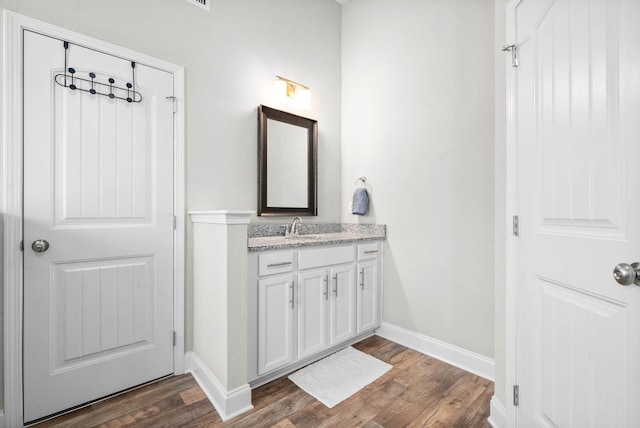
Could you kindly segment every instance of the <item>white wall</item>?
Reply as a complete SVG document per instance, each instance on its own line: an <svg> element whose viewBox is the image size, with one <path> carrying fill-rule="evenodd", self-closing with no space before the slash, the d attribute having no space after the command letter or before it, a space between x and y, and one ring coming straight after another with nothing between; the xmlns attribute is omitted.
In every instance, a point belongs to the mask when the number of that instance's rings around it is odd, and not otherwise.
<svg viewBox="0 0 640 428"><path fill-rule="evenodd" d="M262 103L316 119L319 124L319 207L317 221L330 222L340 221L340 102L340 6L332 0L212 0L210 14L184 0L0 0L0 8L10 10L178 64L186 67L187 210L233 209L257 209L257 106ZM281 75L312 87L311 108L305 111L296 110L271 98L275 75ZM192 314L192 246L189 226L187 247L187 350L191 348Z"/></svg>
<svg viewBox="0 0 640 428"><path fill-rule="evenodd" d="M342 166L343 220L383 223L388 227L384 266L384 320L391 323L492 358L494 354L494 55L494 0L351 0L342 7L342 99L343 105ZM347 214L355 178L366 175L371 187L371 213L363 219Z"/></svg>

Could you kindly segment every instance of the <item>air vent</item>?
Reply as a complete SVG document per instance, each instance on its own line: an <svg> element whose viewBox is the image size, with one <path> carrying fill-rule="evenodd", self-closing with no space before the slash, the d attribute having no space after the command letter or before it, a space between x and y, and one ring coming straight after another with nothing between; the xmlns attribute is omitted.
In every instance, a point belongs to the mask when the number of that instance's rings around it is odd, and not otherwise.
<svg viewBox="0 0 640 428"><path fill-rule="evenodd" d="M207 11L210 11L210 1L212 0L186 0L189 2L202 8Z"/></svg>

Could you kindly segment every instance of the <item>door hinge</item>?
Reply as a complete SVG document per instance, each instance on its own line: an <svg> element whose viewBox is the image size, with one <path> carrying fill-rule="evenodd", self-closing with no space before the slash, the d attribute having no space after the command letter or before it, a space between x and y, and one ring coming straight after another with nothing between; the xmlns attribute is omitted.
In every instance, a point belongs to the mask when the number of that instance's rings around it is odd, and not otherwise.
<svg viewBox="0 0 640 428"><path fill-rule="evenodd" d="M177 332L175 331L173 331L173 346L175 347L177 343Z"/></svg>
<svg viewBox="0 0 640 428"><path fill-rule="evenodd" d="M174 215L173 218L173 229L176 230L177 228L177 216Z"/></svg>
<svg viewBox="0 0 640 428"><path fill-rule="evenodd" d="M20 251L23 252L24 250L24 241L20 241Z"/></svg>
<svg viewBox="0 0 640 428"><path fill-rule="evenodd" d="M518 66L517 45L513 44L508 45L506 43L501 50L504 52L508 51L511 52L512 60L512 67L518 67Z"/></svg>
<svg viewBox="0 0 640 428"><path fill-rule="evenodd" d="M513 235L515 236L519 236L519 217L518 215L514 215L513 218Z"/></svg>
<svg viewBox="0 0 640 428"><path fill-rule="evenodd" d="M519 385L514 385L513 388L513 405L515 406L519 406Z"/></svg>
<svg viewBox="0 0 640 428"><path fill-rule="evenodd" d="M165 98L172 101L172 106L174 115L177 111L177 97L173 96L169 96L165 97Z"/></svg>

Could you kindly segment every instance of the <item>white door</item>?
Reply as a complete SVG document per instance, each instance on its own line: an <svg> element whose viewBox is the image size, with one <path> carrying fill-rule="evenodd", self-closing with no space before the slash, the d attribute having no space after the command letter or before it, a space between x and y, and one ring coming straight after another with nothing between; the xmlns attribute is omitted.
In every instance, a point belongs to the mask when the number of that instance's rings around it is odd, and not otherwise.
<svg viewBox="0 0 640 428"><path fill-rule="evenodd" d="M519 389L518 425L524 427L640 427L640 286L619 286L611 275L617 263L640 261L640 33L640 2L627 0L524 0L514 7L519 67L515 71L515 132L517 149L520 234L518 245L518 320L517 381Z"/></svg>
<svg viewBox="0 0 640 428"><path fill-rule="evenodd" d="M293 316L295 311L294 288L295 283L293 273L259 280L258 285L258 374L261 375L294 361L293 338Z"/></svg>
<svg viewBox="0 0 640 428"><path fill-rule="evenodd" d="M142 102L133 103L63 87L54 82L56 74L65 72L63 41L24 31L24 406L25 422L173 373L173 121L172 102L165 97L174 95L172 74L136 64L135 89L142 94ZM132 67L129 61L70 44L67 67L76 69L75 77L91 81L90 72L96 73L95 82L105 82L111 77L121 87L132 81ZM31 244L38 240L46 240L50 246L45 252L34 252ZM76 86L90 88L87 83L76 80Z"/></svg>
<svg viewBox="0 0 640 428"><path fill-rule="evenodd" d="M297 332L298 344L298 358L301 359L323 350L327 347L327 307L329 295L328 272L326 269L312 270L298 274L298 296L296 300L298 303L298 328Z"/></svg>
<svg viewBox="0 0 640 428"><path fill-rule="evenodd" d="M330 334L329 341L330 346L344 341L355 336L355 286L354 282L355 274L355 266L352 264L341 266L330 269L331 288L331 292L329 316L330 324L329 330Z"/></svg>
<svg viewBox="0 0 640 428"><path fill-rule="evenodd" d="M358 276L357 297L357 332L360 333L364 331L372 329L378 326L378 321L379 317L378 310L379 305L378 301L379 297L378 290L378 259L358 263Z"/></svg>

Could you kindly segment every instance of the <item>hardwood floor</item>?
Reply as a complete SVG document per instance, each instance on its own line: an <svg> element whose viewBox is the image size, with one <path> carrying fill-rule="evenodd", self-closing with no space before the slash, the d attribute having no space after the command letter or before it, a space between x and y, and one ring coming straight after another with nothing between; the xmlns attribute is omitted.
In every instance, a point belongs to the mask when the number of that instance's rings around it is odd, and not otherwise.
<svg viewBox="0 0 640 428"><path fill-rule="evenodd" d="M354 345L358 349L393 365L392 369L356 394L331 409L328 408L284 377L256 389L252 392L253 410L227 422L223 423L202 391L190 375L174 376L34 426L39 428L60 427L71 428L112 427L271 427L279 428L324 427L420 427L424 426L441 428L458 427L488 427L489 403L495 389L492 382L377 336L373 336Z"/></svg>

